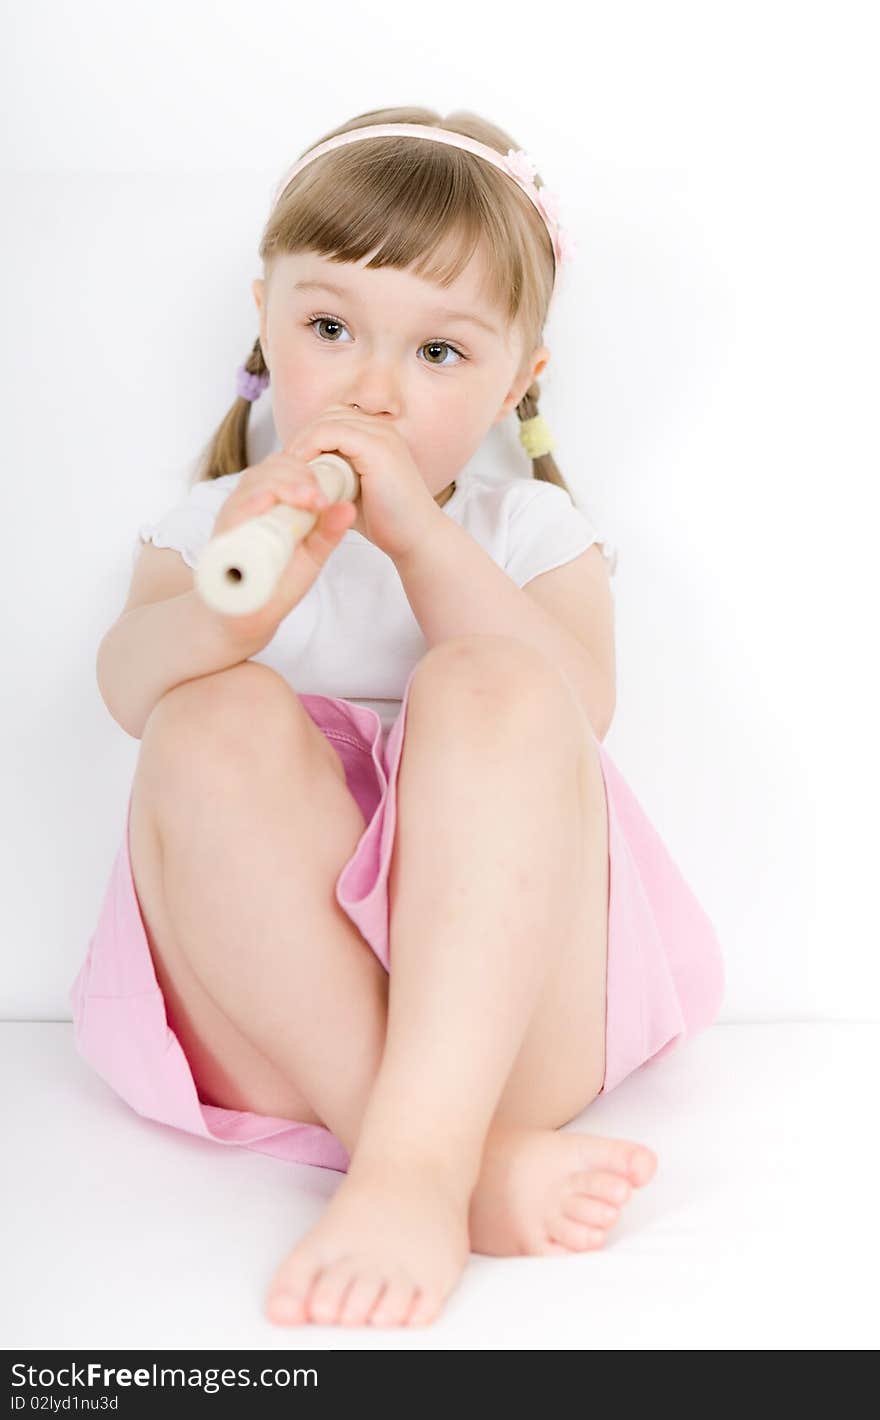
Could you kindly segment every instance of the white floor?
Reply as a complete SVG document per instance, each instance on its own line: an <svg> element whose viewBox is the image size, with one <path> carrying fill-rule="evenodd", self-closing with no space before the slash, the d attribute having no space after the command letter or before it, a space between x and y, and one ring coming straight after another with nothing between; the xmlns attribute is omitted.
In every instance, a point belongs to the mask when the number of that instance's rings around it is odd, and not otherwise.
<svg viewBox="0 0 880 1420"><path fill-rule="evenodd" d="M75 1053L70 1023L0 1023L0 1060L6 1085L3 1271L0 1330L6 1350L63 1348L492 1349L873 1349L880 1343L877 1094L880 1077L880 1024L717 1025L595 1103L567 1128L649 1142L661 1161L655 1180L628 1205L602 1252L568 1257L499 1259L473 1255L439 1322L425 1329L277 1328L261 1317L262 1298L275 1267L335 1191L343 1175L215 1144L143 1119L115 1096Z"/></svg>

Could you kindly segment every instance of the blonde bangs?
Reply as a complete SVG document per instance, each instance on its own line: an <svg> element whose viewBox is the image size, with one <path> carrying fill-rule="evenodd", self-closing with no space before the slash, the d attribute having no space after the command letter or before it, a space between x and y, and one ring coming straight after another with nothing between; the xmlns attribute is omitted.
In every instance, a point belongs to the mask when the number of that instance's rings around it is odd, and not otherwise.
<svg viewBox="0 0 880 1420"><path fill-rule="evenodd" d="M529 201L504 174L463 150L406 137L364 140L329 152L302 171L281 194L259 247L269 278L275 256L310 251L337 263L365 263L368 269L389 268L410 270L444 290L460 276L479 248L485 252L485 298L510 328L521 326L530 350L538 343L553 285L553 253L545 227ZM543 267L543 279L534 280L534 266ZM526 273L532 271L532 292Z"/></svg>

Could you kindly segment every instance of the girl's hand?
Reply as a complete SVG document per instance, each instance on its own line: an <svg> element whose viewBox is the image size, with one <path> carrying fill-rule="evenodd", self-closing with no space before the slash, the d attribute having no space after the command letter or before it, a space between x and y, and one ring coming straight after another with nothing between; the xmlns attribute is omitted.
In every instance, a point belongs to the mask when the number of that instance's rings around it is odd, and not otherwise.
<svg viewBox="0 0 880 1420"><path fill-rule="evenodd" d="M398 431L378 418L351 411L344 407L331 406L319 418L302 428L291 442L290 453L306 461L323 452L337 452L348 459L360 477L362 515L367 538L394 560L407 555L428 537L441 512L423 479L407 445Z"/></svg>
<svg viewBox="0 0 880 1420"><path fill-rule="evenodd" d="M327 560L356 518L352 502L328 503L313 472L303 461L286 452L271 454L259 463L244 470L235 488L220 508L213 526L212 537L228 531L248 520L266 513L279 502L318 513L317 521L307 536L295 543L292 554L276 585L271 599L254 613L231 615L215 612L235 646L249 656L264 648L273 637L280 622L307 593Z"/></svg>

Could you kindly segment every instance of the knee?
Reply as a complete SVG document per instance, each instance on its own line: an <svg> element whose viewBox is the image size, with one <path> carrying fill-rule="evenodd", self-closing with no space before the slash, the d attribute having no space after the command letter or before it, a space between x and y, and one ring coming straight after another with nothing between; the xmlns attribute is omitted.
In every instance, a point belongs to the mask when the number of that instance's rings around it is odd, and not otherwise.
<svg viewBox="0 0 880 1420"><path fill-rule="evenodd" d="M418 666L413 679L413 691L420 687L424 699L435 705L464 698L496 724L500 717L518 719L531 716L544 721L558 714L571 714L572 692L563 676L541 651L513 637L493 634L473 634L451 638L430 649Z"/></svg>
<svg viewBox="0 0 880 1420"><path fill-rule="evenodd" d="M142 750L191 771L203 762L213 767L249 763L255 758L270 757L289 744L291 736L296 734L305 713L290 685L275 671L258 663L246 661L221 671L187 681L166 692L157 703L146 722L142 738Z"/></svg>

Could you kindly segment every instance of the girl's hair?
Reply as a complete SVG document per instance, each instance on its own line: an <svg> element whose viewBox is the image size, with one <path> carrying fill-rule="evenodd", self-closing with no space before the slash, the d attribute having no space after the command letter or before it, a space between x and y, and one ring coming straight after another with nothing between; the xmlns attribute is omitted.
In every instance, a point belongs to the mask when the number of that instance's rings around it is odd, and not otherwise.
<svg viewBox="0 0 880 1420"><path fill-rule="evenodd" d="M280 194L260 241L259 253L268 271L278 255L311 251L341 262L357 262L376 251L368 267L406 269L445 288L459 276L482 241L488 252L488 295L523 337L523 363L540 344L554 285L554 258L548 231L530 200L506 174L472 153L447 145L433 144L404 136L371 138L339 147L309 164ZM335 135L371 125L398 122L443 127L470 137L504 153L521 146L503 130L472 112L456 112L445 118L427 108L399 107L363 113L321 137L311 148ZM251 402L238 396L199 458L194 484L245 468ZM561 486L572 496L550 453L532 459L532 477ZM521 422L539 414L540 385L534 380L515 409ZM259 336L243 364L253 375L267 373ZM535 172L534 183L540 188L544 180ZM443 252L453 254L444 265Z"/></svg>

